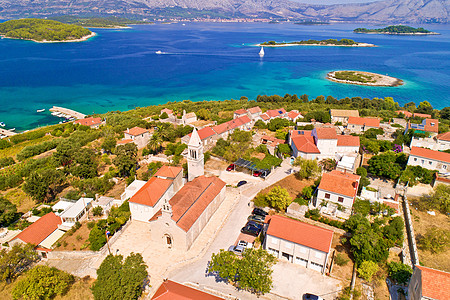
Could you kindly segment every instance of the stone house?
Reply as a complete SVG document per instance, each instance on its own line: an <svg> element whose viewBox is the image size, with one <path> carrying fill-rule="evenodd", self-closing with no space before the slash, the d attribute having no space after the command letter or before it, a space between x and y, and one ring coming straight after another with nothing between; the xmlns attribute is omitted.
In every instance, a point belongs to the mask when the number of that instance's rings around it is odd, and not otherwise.
<svg viewBox="0 0 450 300"><path fill-rule="evenodd" d="M124 132L124 137L123 142L128 141L135 143L138 149L140 149L146 147L151 137L152 136L148 130L140 127L134 127L125 131Z"/></svg>
<svg viewBox="0 0 450 300"><path fill-rule="evenodd" d="M213 127L204 127L204 128L197 130L197 132L199 136L204 148L209 148L214 145L218 138L218 136L216 132L211 128ZM188 144L192 135L192 133L191 133L187 135L183 137L182 136L181 142L185 144Z"/></svg>
<svg viewBox="0 0 450 300"><path fill-rule="evenodd" d="M448 173L450 170L450 153L443 152L427 149L426 148L412 147L410 153L408 160L407 165L414 166L420 166L427 169L432 170L436 170L441 173Z"/></svg>
<svg viewBox="0 0 450 300"><path fill-rule="evenodd" d="M276 257L317 271L323 274L326 272L329 255L331 251L331 247L333 236L333 231L278 215L273 215L270 218L263 246L267 251Z"/></svg>
<svg viewBox="0 0 450 300"><path fill-rule="evenodd" d="M359 117L359 111L357 110L346 110L334 109L330 109L331 122L333 123L340 122L344 125L347 124L349 117Z"/></svg>
<svg viewBox="0 0 450 300"><path fill-rule="evenodd" d="M437 134L439 131L439 121L436 119L432 119L428 118L421 121L423 122L419 124L408 122L407 126L405 129L405 133L410 129L412 129Z"/></svg>
<svg viewBox="0 0 450 300"><path fill-rule="evenodd" d="M376 118L358 117L349 117L348 120L346 128L351 132L354 133L362 133L372 128L380 128L380 119Z"/></svg>
<svg viewBox="0 0 450 300"><path fill-rule="evenodd" d="M346 219L350 216L351 210L357 194L359 184L360 176L347 172L343 172L335 170L328 173L323 173L320 183L317 190L317 195L313 197L311 204L312 208L319 208L321 213L324 214L339 218Z"/></svg>
<svg viewBox="0 0 450 300"><path fill-rule="evenodd" d="M422 266L416 265L408 285L408 292L409 300L445 300L450 299L450 273L426 267Z"/></svg>
<svg viewBox="0 0 450 300"><path fill-rule="evenodd" d="M197 117L195 113L194 112L186 113L184 110L183 114L182 119L181 118L183 124L185 125L193 123L197 121Z"/></svg>
<svg viewBox="0 0 450 300"><path fill-rule="evenodd" d="M216 132L217 136L217 139L221 138L225 139L237 129L244 131L250 131L253 127L253 123L251 119L247 116L246 115L241 117L240 117L221 124L217 125L211 128Z"/></svg>
<svg viewBox="0 0 450 300"><path fill-rule="evenodd" d="M91 128L93 128L98 129L103 123L102 119L99 117L93 118L95 117L87 117L89 118L80 119L73 122L75 124L79 124L84 126L88 126Z"/></svg>

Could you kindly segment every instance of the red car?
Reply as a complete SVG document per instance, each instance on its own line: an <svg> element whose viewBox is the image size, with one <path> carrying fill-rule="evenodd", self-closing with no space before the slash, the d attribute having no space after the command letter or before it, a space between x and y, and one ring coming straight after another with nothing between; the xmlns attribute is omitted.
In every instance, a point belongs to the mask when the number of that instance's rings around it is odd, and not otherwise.
<svg viewBox="0 0 450 300"><path fill-rule="evenodd" d="M254 177L259 177L261 174L261 172L259 171L254 171L253 174Z"/></svg>
<svg viewBox="0 0 450 300"><path fill-rule="evenodd" d="M226 169L226 171L230 171L234 170L235 166L234 164L230 164Z"/></svg>

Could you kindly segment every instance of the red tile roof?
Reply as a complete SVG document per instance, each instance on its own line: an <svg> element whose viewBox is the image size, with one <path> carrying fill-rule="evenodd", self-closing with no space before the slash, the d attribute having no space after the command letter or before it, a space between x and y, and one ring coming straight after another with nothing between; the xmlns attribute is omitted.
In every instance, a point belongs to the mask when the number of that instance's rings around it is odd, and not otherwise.
<svg viewBox="0 0 450 300"><path fill-rule="evenodd" d="M395 112L398 114L403 113L405 116L409 118L410 117L412 117L412 113L408 111L403 110L399 110Z"/></svg>
<svg viewBox="0 0 450 300"><path fill-rule="evenodd" d="M328 253L330 250L333 237L333 231L285 217L277 215L273 215L270 219L267 234L273 236L302 245Z"/></svg>
<svg viewBox="0 0 450 300"><path fill-rule="evenodd" d="M448 141L450 141L450 131L448 132L437 135L437 137L435 137L439 140Z"/></svg>
<svg viewBox="0 0 450 300"><path fill-rule="evenodd" d="M265 135L261 137L262 140L271 141L272 143L283 144L285 143L285 140L280 139L273 137Z"/></svg>
<svg viewBox="0 0 450 300"><path fill-rule="evenodd" d="M425 118L431 118L431 115L427 114L418 113L414 113L413 115L414 117Z"/></svg>
<svg viewBox="0 0 450 300"><path fill-rule="evenodd" d="M271 118L272 118L278 117L284 114L286 114L286 110L283 108L279 109L270 110L266 111L266 114Z"/></svg>
<svg viewBox="0 0 450 300"><path fill-rule="evenodd" d="M311 136L312 134L312 130L291 130L290 133L291 138L295 137L296 136Z"/></svg>
<svg viewBox="0 0 450 300"><path fill-rule="evenodd" d="M317 147L314 142L314 138L312 136L308 135L298 135L291 138L291 139L293 143L299 152L308 153L316 153L320 154L321 153Z"/></svg>
<svg viewBox="0 0 450 300"><path fill-rule="evenodd" d="M242 115L247 113L247 110L244 109L240 109L233 112L235 113L233 114Z"/></svg>
<svg viewBox="0 0 450 300"><path fill-rule="evenodd" d="M86 118L74 121L74 124L78 124L86 126L93 126L98 125L102 123L102 119L99 117L97 118L90 117Z"/></svg>
<svg viewBox="0 0 450 300"><path fill-rule="evenodd" d="M345 135L338 135L337 138L337 146L350 146L359 147L360 145L360 140L359 136Z"/></svg>
<svg viewBox="0 0 450 300"><path fill-rule="evenodd" d="M167 179L163 179L156 177L152 177L134 196L130 198L129 202L134 203L140 204L148 206L154 206L169 188L172 184L174 180Z"/></svg>
<svg viewBox="0 0 450 300"><path fill-rule="evenodd" d="M312 131L316 131L318 139L337 139L337 135L336 130L335 128L329 128L324 127L320 128L316 128Z"/></svg>
<svg viewBox="0 0 450 300"><path fill-rule="evenodd" d="M294 111L290 111L288 114L288 117L293 120L297 118L299 115L300 117L300 113Z"/></svg>
<svg viewBox="0 0 450 300"><path fill-rule="evenodd" d="M450 273L421 266L417 265L415 267L419 269L420 271L422 286L422 297L425 297L431 299L445 300L450 299Z"/></svg>
<svg viewBox="0 0 450 300"><path fill-rule="evenodd" d="M251 119L246 115L229 121L219 125L213 127L213 129L217 134L221 134L225 132L239 127L243 125L251 122Z"/></svg>
<svg viewBox="0 0 450 300"><path fill-rule="evenodd" d="M205 127L203 128L198 130L197 132L201 140L203 140L210 137L211 136L215 135L217 133L210 127ZM191 137L192 135L192 133L191 133L187 136Z"/></svg>
<svg viewBox="0 0 450 300"><path fill-rule="evenodd" d="M179 167L169 166L163 166L153 175L156 177L164 177L172 179L175 179L178 175L179 173L183 171L183 168Z"/></svg>
<svg viewBox="0 0 450 300"><path fill-rule="evenodd" d="M347 172L343 172L335 170L331 171L333 172L323 174L318 188L327 191L346 196L351 197L355 197L357 192L360 176L352 174Z"/></svg>
<svg viewBox="0 0 450 300"><path fill-rule="evenodd" d="M365 126L372 127L379 127L380 125L380 120L377 118L373 118L355 117L349 117L348 122L348 124Z"/></svg>
<svg viewBox="0 0 450 300"><path fill-rule="evenodd" d="M429 149L425 148L416 147L412 147L410 153L410 155L419 156L417 157L422 157L438 161L442 161L448 163L450 163L450 153L442 152Z"/></svg>
<svg viewBox="0 0 450 300"><path fill-rule="evenodd" d="M161 114L165 112L169 115L174 113L173 112L173 111L167 108L165 108L161 110Z"/></svg>
<svg viewBox="0 0 450 300"><path fill-rule="evenodd" d="M263 113L265 114L261 114L260 117L265 121L269 120L270 118L267 114Z"/></svg>
<svg viewBox="0 0 450 300"><path fill-rule="evenodd" d="M117 145L122 145L127 144L133 142L133 140L131 139L125 139L117 141Z"/></svg>
<svg viewBox="0 0 450 300"><path fill-rule="evenodd" d="M262 112L261 108L258 106L250 108L248 110L251 114L260 113Z"/></svg>
<svg viewBox="0 0 450 300"><path fill-rule="evenodd" d="M439 131L439 121L436 119L426 119L425 122L424 129L425 131L438 133Z"/></svg>
<svg viewBox="0 0 450 300"><path fill-rule="evenodd" d="M62 224L61 218L56 215L52 212L51 212L38 219L38 220L25 229L11 240L19 239L24 242L37 246L43 241L58 228L58 225Z"/></svg>
<svg viewBox="0 0 450 300"><path fill-rule="evenodd" d="M192 288L182 284L180 284L170 280L165 280L160 286L156 292L151 299L154 300L215 300L224 299L202 291Z"/></svg>
<svg viewBox="0 0 450 300"><path fill-rule="evenodd" d="M169 202L172 207L172 218L180 228L187 232L208 206L216 197L225 186L225 182L217 177L209 177L201 176L185 184L172 198Z"/></svg>
<svg viewBox="0 0 450 300"><path fill-rule="evenodd" d="M124 132L133 136L137 136L145 133L149 131L148 130L140 127L134 127L130 129L128 129Z"/></svg>

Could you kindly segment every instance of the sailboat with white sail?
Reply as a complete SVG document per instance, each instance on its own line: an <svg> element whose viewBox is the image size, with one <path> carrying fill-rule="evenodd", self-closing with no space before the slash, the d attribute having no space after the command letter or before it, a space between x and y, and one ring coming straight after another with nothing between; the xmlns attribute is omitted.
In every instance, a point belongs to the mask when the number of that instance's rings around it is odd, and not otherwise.
<svg viewBox="0 0 450 300"><path fill-rule="evenodd" d="M261 57L263 57L265 55L264 50L264 49L262 46L259 53L260 58Z"/></svg>

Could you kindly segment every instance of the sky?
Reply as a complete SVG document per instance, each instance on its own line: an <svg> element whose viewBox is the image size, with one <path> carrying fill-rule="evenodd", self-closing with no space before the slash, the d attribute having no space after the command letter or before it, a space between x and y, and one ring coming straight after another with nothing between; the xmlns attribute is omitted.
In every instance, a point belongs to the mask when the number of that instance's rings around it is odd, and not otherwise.
<svg viewBox="0 0 450 300"><path fill-rule="evenodd" d="M381 0L292 0L290 1L300 2L298 3L317 4L323 5L338 4L359 3L365 3L379 1Z"/></svg>

